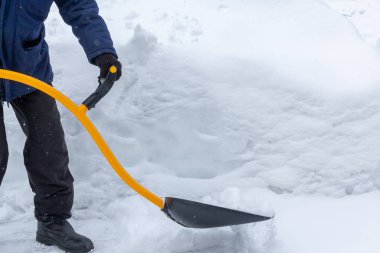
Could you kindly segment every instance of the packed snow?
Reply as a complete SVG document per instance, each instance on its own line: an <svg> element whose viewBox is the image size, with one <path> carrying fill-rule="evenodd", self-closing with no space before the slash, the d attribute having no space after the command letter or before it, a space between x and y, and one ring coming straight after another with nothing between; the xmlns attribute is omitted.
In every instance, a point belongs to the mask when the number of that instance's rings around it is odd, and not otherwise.
<svg viewBox="0 0 380 253"><path fill-rule="evenodd" d="M113 171L82 126L64 107L60 107L71 159L71 170L75 178L75 204L71 221L78 231L94 240L96 253L121 252L277 253L377 253L380 248L380 157L380 56L380 3L376 0L207 0L160 0L103 0L98 3L111 32L125 74L105 99L89 114L126 169L145 186L161 196L174 196L261 214L276 215L273 220L255 224L204 230L186 229L172 222L156 207L135 193ZM0 192L0 252L12 253L29 252L59 253L58 248L44 246L35 242L36 221L33 216L33 195L29 187L22 157L24 137L12 110L5 106L5 118L10 149L10 164ZM90 65L69 27L60 18L57 8L53 6L46 27L55 77L54 86L79 104L97 87L98 68Z"/></svg>

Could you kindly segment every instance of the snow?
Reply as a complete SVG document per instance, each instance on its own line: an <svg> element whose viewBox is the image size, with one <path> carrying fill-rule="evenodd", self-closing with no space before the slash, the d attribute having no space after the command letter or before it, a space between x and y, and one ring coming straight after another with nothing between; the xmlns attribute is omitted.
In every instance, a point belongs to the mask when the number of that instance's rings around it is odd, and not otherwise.
<svg viewBox="0 0 380 253"><path fill-rule="evenodd" d="M280 1L225 0L191 1L165 0L157 1L107 0L98 2L112 34L125 74L105 99L89 114L127 170L144 185L161 196L174 196L267 215L276 214L275 220L250 225L204 230L185 229L170 221L154 206L136 194L117 177L82 127L68 111L60 107L71 159L71 170L76 180L75 204L71 221L77 230L93 239L97 252L216 252L301 253L326 252L364 253L378 252L379 246L380 179L378 155L380 151L380 119L379 108L380 60L378 53L380 5L376 0L298 0ZM40 245L34 241L36 223L33 216L33 201L22 159L24 137L11 109L5 108L5 118L10 149L10 164L0 192L0 252L60 252L57 248ZM55 78L55 86L79 104L97 87L98 70L87 62L82 50L54 6L46 24Z"/></svg>

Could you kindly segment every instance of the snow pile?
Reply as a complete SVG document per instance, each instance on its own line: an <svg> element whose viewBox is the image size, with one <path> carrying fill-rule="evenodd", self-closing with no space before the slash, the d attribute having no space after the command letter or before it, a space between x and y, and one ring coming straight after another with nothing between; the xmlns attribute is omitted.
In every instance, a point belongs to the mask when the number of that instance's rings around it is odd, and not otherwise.
<svg viewBox="0 0 380 253"><path fill-rule="evenodd" d="M71 169L76 179L76 198L73 221L77 228L95 241L97 252L260 252L360 252L360 246L369 245L365 253L376 252L377 237L364 237L353 245L338 240L335 245L329 240L336 233L345 232L343 238L356 238L369 223L352 221L360 214L355 212L356 204L366 205L379 197L373 192L364 199L355 196L337 200L333 198L374 191L380 188L379 160L380 144L379 84L380 78L380 60L375 50L363 42L352 24L317 0L266 1L230 0L188 1L166 0L160 1L110 0L98 2L113 35L126 75L90 115L127 170L147 187L162 196L175 196L268 215L276 209L277 219L259 224L209 230L189 230L172 223L155 207L138 196L116 176L81 126L67 110L61 110L71 157ZM24 138L12 112L6 109L6 120L11 156L9 168L0 195L0 252L59 252L34 243L33 204L22 162L21 144ZM56 75L55 86L79 103L96 88L97 69L88 64L80 48L54 8L47 22L47 34ZM347 209L351 211L347 217L356 228L352 232L344 219L333 220ZM374 227L380 223L374 211L366 213L371 221L371 231L379 233ZM374 204L371 209L379 211L380 206ZM329 211L319 216L321 208ZM324 236L319 234L325 230L331 230ZM340 208L339 203L344 203L345 208Z"/></svg>
<svg viewBox="0 0 380 253"><path fill-rule="evenodd" d="M163 168L165 174L170 173L181 178L228 178L233 186L243 178L250 181L249 186L268 187L276 192L320 192L339 197L352 192L358 193L378 189L377 168L379 164L377 157L379 140L377 131L378 117L375 110L377 103L377 84L380 77L376 69L380 69L379 59L374 50L362 42L351 24L319 2L313 1L271 1L264 3L256 1L227 1L204 4L197 2L180 4L168 1L173 6L177 6L174 14L167 13L169 7L160 3L153 4L149 9L136 3L133 18L136 27L129 42L119 50L128 63L126 85L113 92L120 98L109 98L104 106L102 116L108 114L111 107L114 114L102 123L101 127L116 134L114 142L121 143L114 148L119 151L124 163L132 166L148 162L156 168L148 170L158 174L157 164ZM120 142L120 135L128 139L128 143ZM111 27L116 30L118 25L111 23ZM205 194L203 189L196 195Z"/></svg>

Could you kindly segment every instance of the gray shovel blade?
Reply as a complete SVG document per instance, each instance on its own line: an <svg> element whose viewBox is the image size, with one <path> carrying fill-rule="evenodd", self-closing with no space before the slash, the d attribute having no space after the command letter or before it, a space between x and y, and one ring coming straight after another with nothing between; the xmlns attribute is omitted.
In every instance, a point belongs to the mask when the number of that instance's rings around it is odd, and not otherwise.
<svg viewBox="0 0 380 253"><path fill-rule="evenodd" d="M168 217L183 226L191 228L208 228L228 226L257 222L264 221L273 218L239 211L216 206L201 203L182 199L167 197L165 200L165 206L162 210Z"/></svg>

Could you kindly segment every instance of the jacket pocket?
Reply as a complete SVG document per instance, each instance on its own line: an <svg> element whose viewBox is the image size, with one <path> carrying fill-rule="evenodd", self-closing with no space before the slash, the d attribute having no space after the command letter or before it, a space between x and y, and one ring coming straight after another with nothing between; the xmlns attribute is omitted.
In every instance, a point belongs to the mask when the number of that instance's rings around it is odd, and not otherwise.
<svg viewBox="0 0 380 253"><path fill-rule="evenodd" d="M44 37L42 32L41 31L38 37L38 38L30 40L25 40L22 42L23 48L27 50L36 47L42 42L43 38Z"/></svg>
<svg viewBox="0 0 380 253"><path fill-rule="evenodd" d="M39 27L39 29L34 32L29 34L29 36L24 36L26 37L21 36L21 40L22 48L27 51L36 50L34 49L41 50L42 44L43 40L44 42L45 34L45 28L43 25Z"/></svg>
<svg viewBox="0 0 380 253"><path fill-rule="evenodd" d="M19 54L18 61L18 65L23 67L23 73L27 74L40 79L42 78L45 68L46 62L46 58L48 54L48 51L46 43L44 40L44 29L42 28L37 36L31 39L21 39L20 43L22 48L21 52Z"/></svg>

